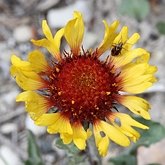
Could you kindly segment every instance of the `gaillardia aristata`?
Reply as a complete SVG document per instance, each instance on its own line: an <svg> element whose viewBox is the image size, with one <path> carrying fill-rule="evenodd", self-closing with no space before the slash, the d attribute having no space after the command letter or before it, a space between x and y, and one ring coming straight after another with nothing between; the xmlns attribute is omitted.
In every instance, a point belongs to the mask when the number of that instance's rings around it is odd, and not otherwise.
<svg viewBox="0 0 165 165"><path fill-rule="evenodd" d="M141 135L132 127L137 127L143 129L148 129L148 127L136 121L127 114L118 112L116 109L116 104L120 104L124 106L134 113L141 116L146 119L150 119L149 110L150 106L147 101L139 97L133 95L144 91L151 86L156 80L154 76L157 68L148 64L150 55L147 51L141 48L137 48L133 49L133 46L140 37L138 33L134 33L131 37L128 37L128 29L125 25L120 32L117 32L119 22L115 21L110 25L105 21L103 21L105 28L105 33L102 41L96 49L84 50L82 46L82 42L84 33L84 23L81 13L76 11L72 19L61 29L53 36L45 19L42 23L42 28L45 38L38 40L32 40L32 43L37 46L46 48L52 56L51 60L45 58L44 54L39 50L35 50L29 53L27 61L22 60L13 54L11 60L12 64L11 69L11 74L15 79L17 83L24 91L17 96L16 101L21 101L25 102L26 110L37 125L46 126L48 133L53 134L59 133L61 138L66 145L72 142L81 150L86 149L86 142L93 132L98 152L104 157L107 153L110 140L122 146L129 146L131 139L134 143ZM60 45L62 37L66 40L71 50L60 52ZM107 50L109 54L105 61L100 60L100 56L106 52ZM117 51L115 55L112 54L112 48L114 53Z"/></svg>

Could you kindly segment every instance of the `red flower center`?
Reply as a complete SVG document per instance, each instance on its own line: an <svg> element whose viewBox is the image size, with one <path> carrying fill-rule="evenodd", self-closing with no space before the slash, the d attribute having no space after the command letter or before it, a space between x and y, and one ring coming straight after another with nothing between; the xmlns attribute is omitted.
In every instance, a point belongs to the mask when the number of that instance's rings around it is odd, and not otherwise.
<svg viewBox="0 0 165 165"><path fill-rule="evenodd" d="M49 90L52 94L51 100L53 100L55 105L59 111L63 112L64 115L68 115L71 121L79 120L82 122L86 121L88 122L92 122L96 119L104 119L107 113L111 112L113 106L114 100L114 94L119 93L115 84L115 75L111 71L109 67L104 63L98 60L97 58L90 55L82 55L84 56L79 56L71 58L71 57L64 59L58 67L56 65L56 74L52 80L50 86L52 87Z"/></svg>

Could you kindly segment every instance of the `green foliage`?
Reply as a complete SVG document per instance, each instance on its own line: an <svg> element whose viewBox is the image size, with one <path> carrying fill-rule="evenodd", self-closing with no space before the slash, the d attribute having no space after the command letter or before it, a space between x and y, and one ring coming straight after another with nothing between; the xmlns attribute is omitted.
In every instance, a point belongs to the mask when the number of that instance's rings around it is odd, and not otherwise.
<svg viewBox="0 0 165 165"><path fill-rule="evenodd" d="M110 159L110 162L114 164L115 165L137 165L136 158L135 156L129 155L120 155L120 156Z"/></svg>
<svg viewBox="0 0 165 165"><path fill-rule="evenodd" d="M133 144L127 151L120 155L114 158L111 158L109 161L115 165L136 165L137 163L136 157L137 155L137 151L138 147L142 146L146 146L147 147L154 143L158 142L159 141L164 138L165 138L165 127L163 126L159 123L152 121L148 121L141 118L136 118L136 120L150 127L150 129L146 131L147 130L139 130L140 134L141 132L141 138L136 142L138 143Z"/></svg>
<svg viewBox="0 0 165 165"><path fill-rule="evenodd" d="M148 1L146 0L122 0L120 5L119 7L119 11L122 15L123 14L134 17L135 18L140 21L144 19L149 13L150 8L149 5Z"/></svg>
<svg viewBox="0 0 165 165"><path fill-rule="evenodd" d="M67 145L63 143L61 139L59 138L58 138L55 143L56 147L59 147L57 148L62 149L66 151L71 154L75 154L80 151L78 149L74 144L67 144Z"/></svg>
<svg viewBox="0 0 165 165"><path fill-rule="evenodd" d="M55 143L56 147L59 147L57 148L65 150L67 155L68 161L68 165L78 165L76 164L86 165L87 163L85 156L85 153L84 155L82 150L81 152L73 143L69 144L65 145L67 144L63 144L62 140L60 139L61 138L57 139Z"/></svg>
<svg viewBox="0 0 165 165"><path fill-rule="evenodd" d="M158 22L156 26L160 34L165 34L165 22Z"/></svg>
<svg viewBox="0 0 165 165"><path fill-rule="evenodd" d="M37 145L35 137L31 131L28 131L28 155L29 157L27 161L26 159L25 165L44 165L44 163L43 163L39 149Z"/></svg>

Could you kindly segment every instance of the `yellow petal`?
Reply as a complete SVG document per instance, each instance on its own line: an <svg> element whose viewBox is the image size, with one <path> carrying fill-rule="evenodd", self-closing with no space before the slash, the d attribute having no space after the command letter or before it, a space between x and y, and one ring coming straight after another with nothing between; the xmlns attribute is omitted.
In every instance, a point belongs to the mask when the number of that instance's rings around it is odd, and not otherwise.
<svg viewBox="0 0 165 165"><path fill-rule="evenodd" d="M101 135L102 128L100 127L100 123L96 122L98 123L94 124L93 130L95 139L96 146L98 147L99 143L103 137Z"/></svg>
<svg viewBox="0 0 165 165"><path fill-rule="evenodd" d="M152 83L152 84L158 81L157 78L153 77L154 78L149 81Z"/></svg>
<svg viewBox="0 0 165 165"><path fill-rule="evenodd" d="M65 133L61 134L63 133L60 133L60 137L63 141L64 144L68 144L72 142L72 135Z"/></svg>
<svg viewBox="0 0 165 165"><path fill-rule="evenodd" d="M16 56L14 54L11 58L11 61L13 65L10 68L10 72L13 77L15 77L17 83L22 89L27 90L34 90L39 89L43 87L44 87L44 83L43 81L38 74L34 72L31 64L29 63L31 62L23 61Z"/></svg>
<svg viewBox="0 0 165 165"><path fill-rule="evenodd" d="M24 61L20 59L20 58L15 55L12 55L11 57L11 61L12 65L18 68L21 68L21 70L30 71L32 71L31 65L28 61Z"/></svg>
<svg viewBox="0 0 165 165"><path fill-rule="evenodd" d="M141 56L140 56L135 59L135 63L148 63L150 58L150 53L146 51L146 53Z"/></svg>
<svg viewBox="0 0 165 165"><path fill-rule="evenodd" d="M147 74L149 75L143 75L135 79L127 79L124 81L122 82L124 82L124 86L126 87L138 85L143 83L153 81L151 80L155 77L151 74Z"/></svg>
<svg viewBox="0 0 165 165"><path fill-rule="evenodd" d="M62 114L58 119L58 120L55 121L55 123L49 126L48 127L47 131L51 134L57 133L58 132L63 134L64 133L73 134L73 130L72 130L70 122L68 118L63 116Z"/></svg>
<svg viewBox="0 0 165 165"><path fill-rule="evenodd" d="M137 141L140 137L140 133L136 131L136 130L131 127L127 127L129 128L123 128L127 130L125 131L129 131L132 135L133 136L129 138L135 143L136 141L137 143Z"/></svg>
<svg viewBox="0 0 165 165"><path fill-rule="evenodd" d="M129 39L128 36L128 27L126 26L124 26L120 32L114 40L112 44L112 48L111 50L117 45L121 44L122 42L122 49L121 49L119 54L117 56L113 56L113 54L110 58L110 62L114 64L110 64L113 66L114 65L113 69L115 69L119 67L123 66L127 64L133 60L135 58L142 55L141 49L140 48L133 50L132 49L133 46L137 41L140 37L138 33L134 33ZM136 51L138 50L138 55Z"/></svg>
<svg viewBox="0 0 165 165"><path fill-rule="evenodd" d="M95 123L97 124L94 124L94 129L93 129L95 140L96 145L98 149L100 155L102 156L106 156L106 155L108 151L109 143L109 139L107 135L105 134L101 135L101 131L103 134L103 131L99 123Z"/></svg>
<svg viewBox="0 0 165 165"><path fill-rule="evenodd" d="M134 113L139 115L146 119L150 119L150 115L149 115L148 111L150 108L150 107L149 103L145 100L139 97L133 96L123 96L120 102L120 103L126 107L131 111Z"/></svg>
<svg viewBox="0 0 165 165"><path fill-rule="evenodd" d="M113 123L116 128L117 128L127 136L130 137L134 142L138 141L136 140L139 139L140 135L137 131L132 128L132 126L137 127L143 129L148 129L148 127L138 122L132 118L128 115L123 113L116 113L118 112L112 114L116 117L113 120L110 116L109 118L112 123ZM120 126L119 126L115 123L115 119L118 118L119 118L120 122Z"/></svg>
<svg viewBox="0 0 165 165"><path fill-rule="evenodd" d="M140 76L140 75L144 74L147 69L149 65L146 63L139 63L141 64L137 64L126 68L123 68L121 74L119 74L123 77L125 78L123 79L136 78Z"/></svg>
<svg viewBox="0 0 165 165"><path fill-rule="evenodd" d="M102 138L98 144L97 148L98 147L99 154L104 157L105 156L106 156L108 151L109 143L110 142L108 137L106 136Z"/></svg>
<svg viewBox="0 0 165 165"><path fill-rule="evenodd" d="M153 68L146 63L130 63L122 69L119 79L120 79L119 84L121 86L121 90L127 92L137 94L135 93L139 93L143 92L152 85L155 81L156 80L152 72L155 72L156 68ZM151 74L147 74L151 72ZM135 73L137 74L134 74Z"/></svg>
<svg viewBox="0 0 165 165"><path fill-rule="evenodd" d="M79 148L81 150L85 150L86 146L86 141L85 140L80 138L77 138L73 140L75 145L78 147L76 148Z"/></svg>
<svg viewBox="0 0 165 165"><path fill-rule="evenodd" d="M29 114L33 121L34 120L35 121L36 120L48 111L49 107L48 109L46 105L36 105L36 103L31 103L33 104L28 103L24 104L26 105L26 110ZM31 106L34 105L33 107Z"/></svg>
<svg viewBox="0 0 165 165"><path fill-rule="evenodd" d="M38 40L34 40L32 39L31 41L34 45L39 46L45 47L57 60L59 60L58 57L60 53L58 48L57 47L56 43L55 45L53 38L52 40L44 39L46 38Z"/></svg>
<svg viewBox="0 0 165 165"><path fill-rule="evenodd" d="M115 113L115 116L120 118L121 122L121 124L125 125L126 122L128 125L129 125L137 127L143 129L150 129L148 127L138 122L128 115L123 113Z"/></svg>
<svg viewBox="0 0 165 165"><path fill-rule="evenodd" d="M48 66L48 64L43 54L38 50L35 50L31 52L28 54L28 60L31 64L31 68L32 67L34 71L39 72L43 72L47 70Z"/></svg>
<svg viewBox="0 0 165 165"><path fill-rule="evenodd" d="M42 97L41 96L35 92L31 91L26 91L21 93L16 97L16 101L19 102L21 101L25 101L29 102L33 100L34 99Z"/></svg>
<svg viewBox="0 0 165 165"><path fill-rule="evenodd" d="M52 40L53 38L51 31L48 25L46 20L43 20L42 23L42 29L44 34L48 40Z"/></svg>
<svg viewBox="0 0 165 165"><path fill-rule="evenodd" d="M149 66L146 71L145 73L148 74L152 74L154 73L159 69L155 66Z"/></svg>
<svg viewBox="0 0 165 165"><path fill-rule="evenodd" d="M83 39L84 31L84 25L83 18L80 12L75 11L74 14L74 18L68 22L66 26L65 27L64 34L65 38L69 45L73 54L75 55L79 55L79 52L81 44Z"/></svg>
<svg viewBox="0 0 165 165"><path fill-rule="evenodd" d="M125 147L130 145L130 142L128 138L121 132L113 126L103 121L100 122L101 126L101 127L104 132L111 140L120 145Z"/></svg>
<svg viewBox="0 0 165 165"><path fill-rule="evenodd" d="M111 55L110 60L112 64L113 66L114 64L114 68L117 68L122 67L128 64L138 57L139 58L143 57L144 56L148 56L149 54L146 50L141 48L136 48L138 49L134 49L129 51L126 50L124 53L124 56L123 54L116 56L112 56Z"/></svg>
<svg viewBox="0 0 165 165"><path fill-rule="evenodd" d="M31 41L34 45L39 46L45 47L58 61L61 61L60 48L60 44L62 36L63 36L64 30L63 28L56 32L58 33L53 37L52 33L51 33L50 29L47 24L45 20L44 20L42 24L43 32L45 35L47 37L39 40L34 40L32 39Z"/></svg>
<svg viewBox="0 0 165 165"><path fill-rule="evenodd" d="M40 89L44 87L44 82L43 84L41 77L34 73L35 72L30 73L26 72L28 73L23 73L16 71L17 74L16 75L15 73L16 77L15 79L17 83L22 89L27 90L35 90ZM13 73L11 74L14 74L14 71L12 71Z"/></svg>
<svg viewBox="0 0 165 165"><path fill-rule="evenodd" d="M129 125L126 125L126 124L119 127L119 126L114 124L115 127L117 128L123 133L127 136L134 142L135 142L140 138L140 134L134 129Z"/></svg>
<svg viewBox="0 0 165 165"><path fill-rule="evenodd" d="M73 141L76 146L81 150L84 150L86 146L87 134L85 130L84 129L81 124L74 124L73 126L72 124L73 134Z"/></svg>
<svg viewBox="0 0 165 165"><path fill-rule="evenodd" d="M53 124L57 121L55 120L58 120L60 116L60 113L47 113L49 114L44 114L35 121L36 126L37 125L44 126L48 126Z"/></svg>
<svg viewBox="0 0 165 165"><path fill-rule="evenodd" d="M62 28L58 30L55 35L53 40L54 40L56 46L56 50L55 55L58 61L59 60L60 61L61 60L61 56L60 51L61 40L64 34L64 28Z"/></svg>
<svg viewBox="0 0 165 165"><path fill-rule="evenodd" d="M48 47L52 47L50 45L50 43L46 38L42 38L44 39L36 40L32 39L31 41L34 45L39 46L41 46L47 48L50 53L51 53L51 49Z"/></svg>
<svg viewBox="0 0 165 165"><path fill-rule="evenodd" d="M131 49L134 44L140 39L140 35L138 33L134 33L127 41L124 45L124 49L127 51Z"/></svg>
<svg viewBox="0 0 165 165"><path fill-rule="evenodd" d="M11 76L15 78L15 77L19 75L20 71L19 71L18 67L17 67L13 65L10 67L10 72Z"/></svg>
<svg viewBox="0 0 165 165"><path fill-rule="evenodd" d="M126 26L124 26L121 31L118 35L114 40L113 44L111 45L115 44L113 45L118 44L121 42L124 44L127 40L128 38L128 27Z"/></svg>
<svg viewBox="0 0 165 165"><path fill-rule="evenodd" d="M116 32L115 32L119 24L119 21L115 21L109 26L107 22L104 20L103 22L105 27L105 31L103 40L99 46L98 47L97 54L98 52L98 57L102 54L109 49L110 49L114 39L115 39L116 35L117 35Z"/></svg>
<svg viewBox="0 0 165 165"><path fill-rule="evenodd" d="M73 134L60 133L62 134L60 136L61 138L65 144L68 144L73 141L74 143L77 147L78 148L81 150L84 150L86 147L87 133L82 126L81 123L73 123L72 127L73 133Z"/></svg>
<svg viewBox="0 0 165 165"><path fill-rule="evenodd" d="M84 129L82 125L79 123L74 123L72 126L72 127L74 134L73 133L74 138L78 138L87 139L87 133Z"/></svg>
<svg viewBox="0 0 165 165"><path fill-rule="evenodd" d="M133 45L137 42L140 37L138 33L134 33L129 39L128 36L128 27L126 26L124 26L121 31L115 39L112 45L113 47L119 44L120 43L124 44L122 46L122 48L120 54L117 56L121 57L119 56L123 57L121 56L128 56L124 54L127 53L131 50L131 49ZM118 57L116 56L112 57L114 58Z"/></svg>
<svg viewBox="0 0 165 165"><path fill-rule="evenodd" d="M54 39L53 39L56 44L57 50L58 50L56 54L58 55L58 51L59 53L60 51L61 40L64 34L64 28L60 28L62 29L59 29L56 33L54 37ZM60 57L59 56L59 58L60 58Z"/></svg>
<svg viewBox="0 0 165 165"><path fill-rule="evenodd" d="M133 45L134 44L140 39L140 35L138 33L134 33L128 40L127 43L128 41L128 43Z"/></svg>
<svg viewBox="0 0 165 165"><path fill-rule="evenodd" d="M132 86L127 86L126 88L126 86L121 90L123 91L134 94L138 94L143 92L154 84L153 83L152 81L150 82L145 82L145 83Z"/></svg>
<svg viewBox="0 0 165 165"><path fill-rule="evenodd" d="M16 100L17 102L24 101L25 103L26 110L28 111L33 120L35 120L43 114L47 112L51 105L50 104L47 99L40 95L35 92L31 91L26 91L21 93L17 96Z"/></svg>

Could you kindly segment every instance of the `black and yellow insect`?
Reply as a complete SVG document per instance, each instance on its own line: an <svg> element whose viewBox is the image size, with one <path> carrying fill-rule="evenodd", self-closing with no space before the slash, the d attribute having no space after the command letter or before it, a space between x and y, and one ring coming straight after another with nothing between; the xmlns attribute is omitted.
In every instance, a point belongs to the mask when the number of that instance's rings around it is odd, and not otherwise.
<svg viewBox="0 0 165 165"><path fill-rule="evenodd" d="M121 52L123 48L124 43L120 42L118 44L112 45L113 47L111 50L111 55L114 56L118 56Z"/></svg>

